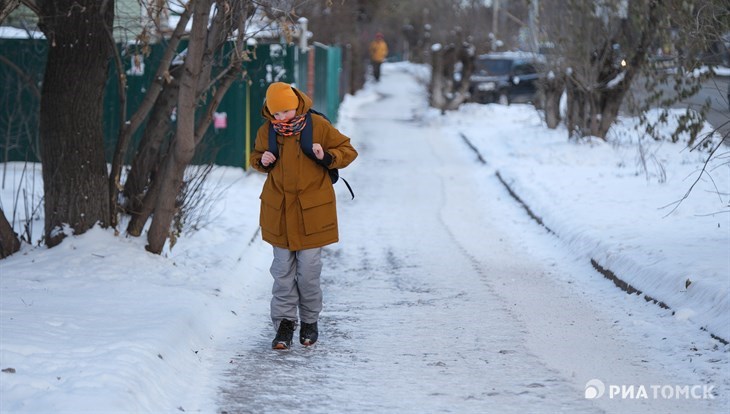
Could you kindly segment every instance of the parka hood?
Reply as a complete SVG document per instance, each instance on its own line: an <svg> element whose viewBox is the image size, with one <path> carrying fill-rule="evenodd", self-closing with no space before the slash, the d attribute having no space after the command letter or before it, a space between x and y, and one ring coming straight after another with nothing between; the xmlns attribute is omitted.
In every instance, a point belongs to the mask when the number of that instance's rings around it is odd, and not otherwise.
<svg viewBox="0 0 730 414"><path fill-rule="evenodd" d="M297 108L296 115L301 115L307 113L312 106L313 102L311 98L303 92L292 86L292 89L299 99L299 103ZM268 120L272 120L275 119L268 109L265 101L262 106L261 113L264 118Z"/></svg>

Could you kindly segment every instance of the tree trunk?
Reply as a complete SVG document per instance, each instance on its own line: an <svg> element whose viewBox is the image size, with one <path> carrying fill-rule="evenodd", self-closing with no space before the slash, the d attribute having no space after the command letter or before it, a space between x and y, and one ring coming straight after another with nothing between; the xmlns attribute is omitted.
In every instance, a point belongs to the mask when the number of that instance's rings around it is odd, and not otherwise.
<svg viewBox="0 0 730 414"><path fill-rule="evenodd" d="M154 106L158 104L166 105L165 99L161 101L159 97L173 81L176 89L178 80L171 78L171 63L177 52L177 47L184 34L186 26L192 12L187 6L181 15L177 25L168 43L167 47L158 67L150 87L136 111L131 118L120 127L117 144L112 161L112 168L109 181L110 215L112 224L116 226L118 207L118 194L121 187L121 173L128 145L133 135L143 123L153 109L158 112L155 116L163 116L159 112L166 112L168 117L170 112L164 108L158 108ZM147 180L149 171L140 171L137 175L138 180ZM141 190L140 188L125 188L125 192ZM158 130L154 130L153 135L159 134ZM134 185L140 184L137 180Z"/></svg>
<svg viewBox="0 0 730 414"><path fill-rule="evenodd" d="M440 109L444 112L445 104L445 97L443 93L445 80L443 76L444 64L444 53L443 48L439 50L434 50L432 54L432 70L430 86L430 105L435 108Z"/></svg>
<svg viewBox="0 0 730 414"><path fill-rule="evenodd" d="M629 89L639 69L644 66L647 59L647 54L654 39L653 35L659 26L662 15L654 1L648 8L648 14L642 30L639 34L638 38L631 42L636 45L626 67L623 71L623 76L620 81L616 81L617 73L612 73L609 77L599 78L600 84L609 86L601 90L600 105L600 121L597 129L600 137L605 137L618 115L621 104ZM632 32L628 26L628 21L624 20L622 24L622 32L627 36L631 36ZM608 67L611 62L605 62L603 66ZM617 60L617 56L612 59Z"/></svg>
<svg viewBox="0 0 730 414"><path fill-rule="evenodd" d="M109 36L114 14L114 0L100 2L96 0L51 0L41 3L39 26L50 43L42 90L39 127L45 198L45 230L46 244L51 247L59 243L65 235L59 230L67 223L77 235L83 233L96 223L106 226L109 220L108 177L103 144L103 97L107 79L109 59L113 51Z"/></svg>
<svg viewBox="0 0 730 414"><path fill-rule="evenodd" d="M447 107L448 110L455 110L469 98L470 79L473 73L475 67L474 58L474 50L473 46L463 41L457 51L457 61L461 63L461 80L457 87L452 92L452 98Z"/></svg>
<svg viewBox="0 0 730 414"><path fill-rule="evenodd" d="M7 257L16 252L20 249L20 241L17 235L8 221L2 209L0 209L0 259Z"/></svg>
<svg viewBox="0 0 730 414"><path fill-rule="evenodd" d="M573 81L572 77L567 76L566 81L566 119L565 117L566 127L569 135L569 139L572 136L575 129L575 124L574 101L575 101Z"/></svg>
<svg viewBox="0 0 730 414"><path fill-rule="evenodd" d="M614 90L604 92L602 97L601 112L597 127L596 135L604 138L606 137L611 126L615 121L618 115L622 101L628 89L628 85L624 79L621 86L617 86Z"/></svg>
<svg viewBox="0 0 730 414"><path fill-rule="evenodd" d="M540 83L540 93L542 96L541 100L543 102L545 118L548 128L552 129L556 129L560 123L561 119L560 108L560 100L564 90L565 90L565 84L563 76L553 76L543 79Z"/></svg>
<svg viewBox="0 0 730 414"><path fill-rule="evenodd" d="M197 97L197 86L200 79L203 55L205 50L206 33L211 0L201 0L194 3L194 12L193 23L179 91L177 111L177 128L175 137L160 176L161 184L160 191L149 232L147 250L157 254L161 253L165 242L170 234L171 226L177 207L177 199L182 183L185 169L193 157L195 149L195 113Z"/></svg>
<svg viewBox="0 0 730 414"><path fill-rule="evenodd" d="M179 87L179 79L175 76L158 97L153 110L146 125L138 150L131 164L129 173L124 186L124 192L127 202L125 208L128 213L134 215L140 212L145 192L163 157L160 152L163 144L172 131L171 113L177 102Z"/></svg>
<svg viewBox="0 0 730 414"><path fill-rule="evenodd" d="M157 203L159 192L161 185L161 181L153 179L150 184L139 205L139 209L132 214L127 229L128 234L138 238L141 234L147 221L152 214ZM165 160L159 164L166 165ZM162 159L166 160L167 156Z"/></svg>
<svg viewBox="0 0 730 414"><path fill-rule="evenodd" d="M446 110L455 110L468 99L469 95L470 78L474 69L474 48L470 43L458 40L458 43L448 45L438 50L432 51L432 69L430 91L430 106L440 109L443 114ZM457 67L461 70L459 82L455 77Z"/></svg>

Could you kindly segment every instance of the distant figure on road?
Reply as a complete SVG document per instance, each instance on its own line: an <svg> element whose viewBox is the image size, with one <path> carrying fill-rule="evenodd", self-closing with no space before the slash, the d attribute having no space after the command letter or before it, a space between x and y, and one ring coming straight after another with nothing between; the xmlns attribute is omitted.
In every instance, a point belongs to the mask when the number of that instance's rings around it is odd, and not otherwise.
<svg viewBox="0 0 730 414"><path fill-rule="evenodd" d="M373 70L373 74L376 81L379 81L380 77L380 68L382 63L388 55L388 48L387 44L384 40L383 34L379 32L375 34L375 39L370 43L369 50L371 63Z"/></svg>
<svg viewBox="0 0 730 414"><path fill-rule="evenodd" d="M260 197L260 222L262 238L273 246L273 262L269 270L274 280L271 304L271 318L277 333L272 343L272 349L285 350L290 349L294 330L300 320L300 343L305 346L313 345L318 339L318 320L322 307L322 291L320 285L322 247L339 241L335 193L328 170L348 166L358 155L349 138L338 131L325 117L310 112L312 101L307 95L287 83L275 82L268 87L262 112L266 121L257 132L254 150L249 159L250 165L257 170L267 174ZM307 142L310 148L304 148L299 141Z"/></svg>

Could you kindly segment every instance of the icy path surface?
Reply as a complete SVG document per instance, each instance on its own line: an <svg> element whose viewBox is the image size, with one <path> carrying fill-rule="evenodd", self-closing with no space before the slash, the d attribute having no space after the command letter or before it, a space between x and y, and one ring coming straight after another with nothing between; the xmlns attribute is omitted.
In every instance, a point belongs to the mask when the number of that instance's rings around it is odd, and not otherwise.
<svg viewBox="0 0 730 414"><path fill-rule="evenodd" d="M354 116L352 138L361 155L353 166L340 173L354 185L357 199L350 201L341 184L337 184L341 242L325 248L322 283L326 300L320 322L320 343L308 350L296 342L290 352L275 352L269 348L273 333L268 316L271 282L268 272L271 248L258 240L251 245L242 260L248 295L244 320L256 322L231 333L218 365L222 378L218 411L222 413L339 412L407 413L412 412L504 413L545 412L615 413L634 412L714 412L718 409L708 400L589 400L584 398L585 381L595 378L620 384L694 384L701 380L691 373L674 372L652 356L663 351L650 345L657 338L641 336L641 329L617 328L610 308L552 275L593 271L588 267L566 262L552 238L528 219L501 188L486 167L475 166L473 153L453 142L445 142L442 133L413 115L422 111L423 89L409 74L391 72L377 86L378 98ZM389 95L388 83L411 84L405 97ZM623 302L625 295L606 288L607 301ZM618 311L636 309L649 305L617 303ZM416 210L419 221L411 219Z"/></svg>

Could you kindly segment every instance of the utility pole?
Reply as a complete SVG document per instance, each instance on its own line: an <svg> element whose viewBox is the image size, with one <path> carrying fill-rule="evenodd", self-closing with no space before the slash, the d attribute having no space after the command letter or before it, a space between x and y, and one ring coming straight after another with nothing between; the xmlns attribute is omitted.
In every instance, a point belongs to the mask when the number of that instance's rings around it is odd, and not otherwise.
<svg viewBox="0 0 730 414"><path fill-rule="evenodd" d="M532 53L539 53L538 33L539 9L539 0L530 0L529 17L529 27L531 43Z"/></svg>
<svg viewBox="0 0 730 414"><path fill-rule="evenodd" d="M499 30L498 26L499 16L499 12L500 0L492 0L492 7L493 11L492 22L492 32L494 35L495 40L498 39L498 34Z"/></svg>

